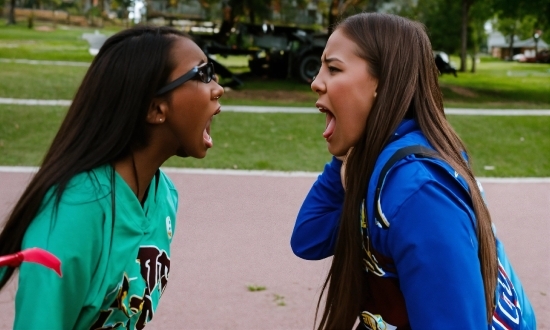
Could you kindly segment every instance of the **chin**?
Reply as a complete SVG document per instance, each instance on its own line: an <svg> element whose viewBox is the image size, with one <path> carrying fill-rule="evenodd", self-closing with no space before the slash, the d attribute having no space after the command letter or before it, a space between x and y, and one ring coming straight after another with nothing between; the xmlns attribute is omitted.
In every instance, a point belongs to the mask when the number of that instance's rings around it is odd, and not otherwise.
<svg viewBox="0 0 550 330"><path fill-rule="evenodd" d="M208 149L206 149L204 150L192 152L186 152L182 150L178 150L176 154L176 156L184 158L192 157L193 158L200 159L205 158L205 157L207 153Z"/></svg>
<svg viewBox="0 0 550 330"><path fill-rule="evenodd" d="M340 148L333 146L329 143L328 142L327 148L330 154L331 154L336 157L345 156L347 152L347 149L343 148Z"/></svg>
<svg viewBox="0 0 550 330"><path fill-rule="evenodd" d="M190 157L192 155L189 155L186 151L182 149L177 149L179 150L176 150L175 156L179 157L184 158Z"/></svg>

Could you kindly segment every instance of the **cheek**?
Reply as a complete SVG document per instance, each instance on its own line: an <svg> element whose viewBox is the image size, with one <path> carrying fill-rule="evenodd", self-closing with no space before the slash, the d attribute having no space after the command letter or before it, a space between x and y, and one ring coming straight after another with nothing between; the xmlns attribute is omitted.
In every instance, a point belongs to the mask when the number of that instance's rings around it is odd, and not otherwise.
<svg viewBox="0 0 550 330"><path fill-rule="evenodd" d="M345 117L342 122L343 126L343 133L346 137L346 139L351 145L355 145L358 141L362 134L366 126L366 122L367 116L360 111L355 110L351 110Z"/></svg>
<svg viewBox="0 0 550 330"><path fill-rule="evenodd" d="M338 120L342 127L342 133L346 135L350 141L357 142L362 133L365 128L367 119L372 105L370 100L366 94L367 92L365 88L358 88L358 84L354 86L342 86L333 90L335 99L333 100L333 105L338 111Z"/></svg>
<svg viewBox="0 0 550 330"><path fill-rule="evenodd" d="M189 93L185 93L178 101L178 103L174 104L177 111L177 116L179 117L179 121L186 131L190 132L193 131L197 131L202 124L206 121L205 116L205 102L202 97L198 97L198 94L192 95Z"/></svg>

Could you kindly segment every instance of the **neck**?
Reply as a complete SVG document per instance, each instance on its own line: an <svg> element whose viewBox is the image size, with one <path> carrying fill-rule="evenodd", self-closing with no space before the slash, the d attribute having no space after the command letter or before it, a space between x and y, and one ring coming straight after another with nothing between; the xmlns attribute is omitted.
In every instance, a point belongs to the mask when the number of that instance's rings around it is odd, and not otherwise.
<svg viewBox="0 0 550 330"><path fill-rule="evenodd" d="M155 173L165 160L165 159L160 160L156 157L152 157L145 149L141 151L133 151L128 155L116 162L115 161L114 167L117 172L124 180L134 193L140 202L143 202L146 191Z"/></svg>

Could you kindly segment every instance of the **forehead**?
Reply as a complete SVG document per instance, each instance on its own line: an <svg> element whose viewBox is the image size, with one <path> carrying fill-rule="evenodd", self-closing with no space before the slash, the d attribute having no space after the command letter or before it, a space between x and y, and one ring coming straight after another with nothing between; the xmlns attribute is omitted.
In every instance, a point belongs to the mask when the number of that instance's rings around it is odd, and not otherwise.
<svg viewBox="0 0 550 330"><path fill-rule="evenodd" d="M357 54L356 50L357 48L356 44L343 33L340 29L336 29L331 35L328 40L325 48L324 53L325 58L336 58L342 61L348 61L360 59L356 54Z"/></svg>
<svg viewBox="0 0 550 330"><path fill-rule="evenodd" d="M172 47L171 54L176 65L175 74L182 72L182 74L203 62L207 62L207 58L203 51L190 39L185 37L177 37Z"/></svg>

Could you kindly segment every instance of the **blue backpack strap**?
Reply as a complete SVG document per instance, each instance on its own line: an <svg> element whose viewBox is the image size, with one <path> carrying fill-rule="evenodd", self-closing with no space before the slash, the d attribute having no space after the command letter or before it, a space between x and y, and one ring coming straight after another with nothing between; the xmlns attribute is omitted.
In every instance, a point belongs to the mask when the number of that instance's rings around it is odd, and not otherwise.
<svg viewBox="0 0 550 330"><path fill-rule="evenodd" d="M389 228L389 223L382 214L380 199L381 190L388 171L392 168L394 164L407 156L411 155L415 155L419 157L432 158L440 158L438 153L434 150L424 146L420 145L413 145L398 149L389 159L385 164L382 169L379 175L378 180L376 187L374 202L374 207L373 207L375 219L382 225L382 228L387 229Z"/></svg>

